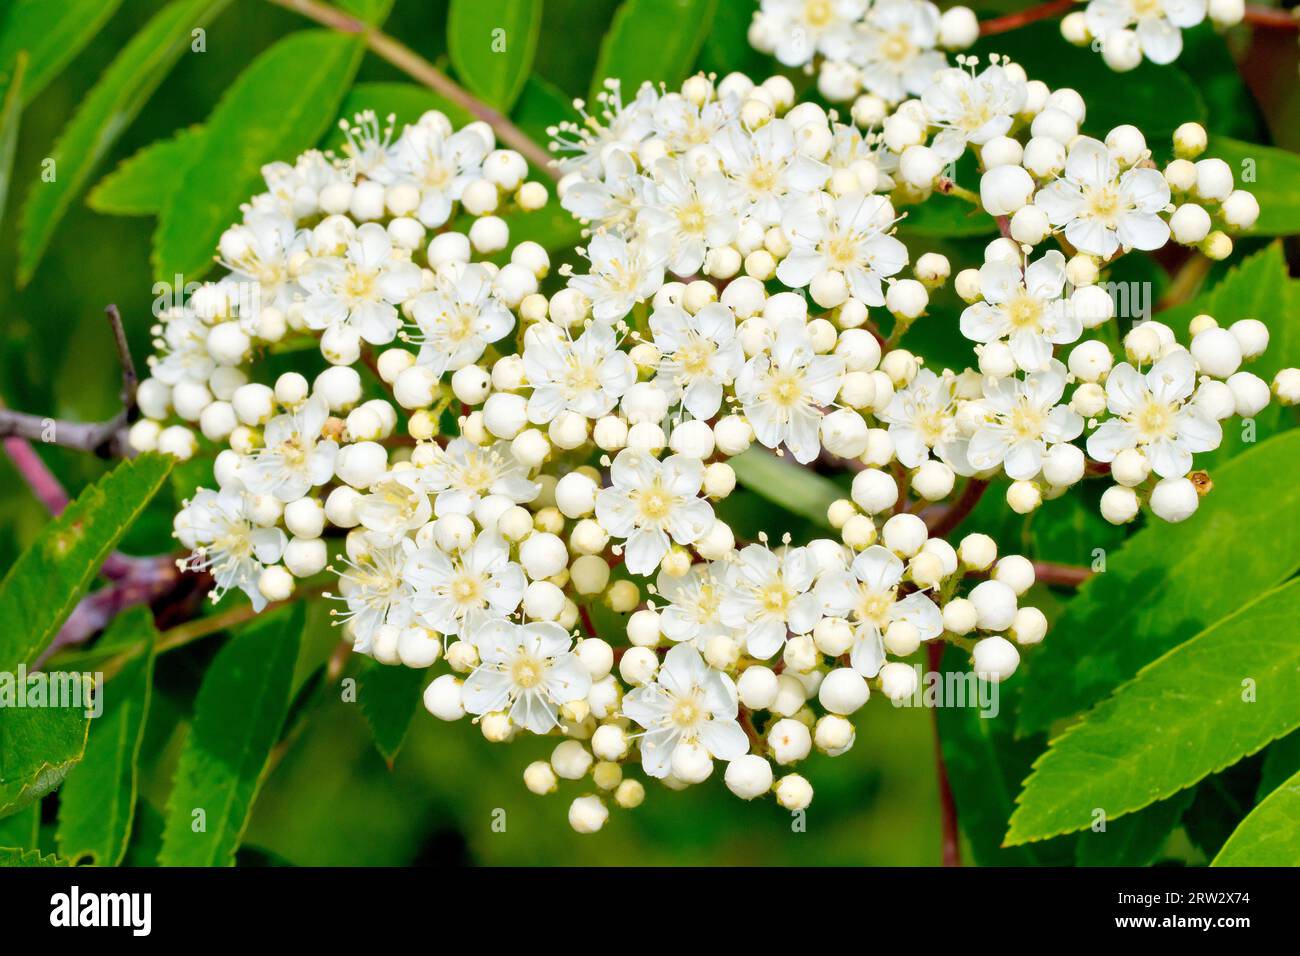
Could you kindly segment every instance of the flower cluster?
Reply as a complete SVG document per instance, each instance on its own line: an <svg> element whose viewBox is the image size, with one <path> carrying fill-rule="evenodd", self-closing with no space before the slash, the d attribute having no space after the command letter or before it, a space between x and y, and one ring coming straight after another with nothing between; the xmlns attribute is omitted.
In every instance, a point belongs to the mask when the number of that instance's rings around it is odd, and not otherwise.
<svg viewBox="0 0 1300 956"><path fill-rule="evenodd" d="M968 7L954 6L942 12L928 0L762 0L749 29L749 41L757 50L774 55L782 65L816 71L818 91L830 102L849 102L861 97L854 110L876 111L924 91L936 71L948 64L944 51L966 49L979 37L976 16Z"/></svg>
<svg viewBox="0 0 1300 956"><path fill-rule="evenodd" d="M1243 0L1103 0L1089 0L1084 10L1070 13L1061 21L1061 33L1067 41L1078 46L1090 46L1100 52L1106 65L1119 73L1135 69L1145 59L1160 65L1172 63L1181 54L1183 45L1182 31L1200 24L1208 17L1217 28L1226 29L1242 22L1246 11Z"/></svg>
<svg viewBox="0 0 1300 956"><path fill-rule="evenodd" d="M813 751L845 753L871 691L897 703L916 693L922 644L945 641L969 652L976 675L1000 682L1048 629L1033 599L1035 565L974 533L951 545L938 532L995 477L1010 478L1009 506L1024 513L1094 472L1114 477L1101 508L1111 521L1132 520L1142 503L1170 521L1188 517L1207 484L1190 479L1191 455L1218 444L1221 419L1262 409L1270 388L1239 366L1268 346L1263 324L1196 317L1187 349L1159 322L1138 323L1123 338L1127 362L1114 363L1119 324L1098 276L1123 248L1153 248L1181 226L1162 217L1172 191L1231 226L1245 203L1206 162L1155 170L1127 134L1099 143L1062 132L1053 113L1082 121L1076 93L1040 90L1000 58L983 71L956 68L867 135L812 104L795 105L789 81L693 76L678 92L643 86L627 104L614 84L582 126L557 127L563 206L588 225L584 270L556 270L535 242L513 246L500 211L537 209L546 193L480 123L456 132L435 112L393 137L369 116L350 127L346 159L314 154L266 170L268 188L220 241L227 274L164 316L131 442L180 456L211 452L216 489L196 492L174 521L190 568L212 574L214 600L237 587L257 606L292 596L296 580L323 578L351 647L386 664L445 669L425 689L425 707L442 720L471 717L492 742L531 732L558 739L550 759L527 767L525 785L540 794L588 777L595 790L572 801L569 822L582 833L601 828L613 804L634 808L646 794L633 769L676 789L705 781L721 760L726 786L745 800L771 793L789 810L808 806L813 789L792 767ZM953 184L909 174L916 148L955 158L970 147L982 158L984 207L1013 224L954 285L968 304L957 325L973 343L974 369L934 369L899 343L952 272L943 255L913 255L896 234L897 206ZM736 456L773 454L854 477L826 514L826 538L743 541L720 515L737 482ZM328 366L311 380L294 370L254 381L263 354L317 345ZM1003 168L1030 178L1020 205L1008 210ZM1040 138L1059 145L1059 167L1026 161ZM1037 209L1049 224L1030 242L1023 209ZM1300 387L1291 369L1274 386L1291 403ZM1071 255L1033 250L1052 231ZM979 123L960 111L977 102Z"/></svg>

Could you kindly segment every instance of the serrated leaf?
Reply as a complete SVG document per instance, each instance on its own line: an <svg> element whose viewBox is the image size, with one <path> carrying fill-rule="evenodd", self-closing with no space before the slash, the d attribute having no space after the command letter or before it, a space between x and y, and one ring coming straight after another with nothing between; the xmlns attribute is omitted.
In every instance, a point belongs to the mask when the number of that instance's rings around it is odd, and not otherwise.
<svg viewBox="0 0 1300 956"><path fill-rule="evenodd" d="M166 866L231 866L265 775L272 749L277 741L289 707L293 677L303 629L304 604L297 601L290 610L269 615L237 633L216 656L205 675L197 697L193 724L182 751L166 810L167 820L158 864ZM204 827L196 832L196 812L201 810Z"/></svg>
<svg viewBox="0 0 1300 956"><path fill-rule="evenodd" d="M617 10L610 28L602 42L588 102L596 103L606 78L620 79L624 103L633 97L643 82L663 83L673 89L687 76L712 25L717 0L625 0Z"/></svg>
<svg viewBox="0 0 1300 956"><path fill-rule="evenodd" d="M1240 824L1217 855L1211 862L1210 866L1300 866L1300 771L1285 781L1256 807Z"/></svg>
<svg viewBox="0 0 1300 956"><path fill-rule="evenodd" d="M1287 235L1300 233L1300 195L1294 186L1300 178L1300 156L1290 151L1220 136L1211 136L1205 156L1223 159L1231 167L1238 187L1252 193L1260 205L1260 217L1248 233L1258 235Z"/></svg>
<svg viewBox="0 0 1300 956"><path fill-rule="evenodd" d="M25 808L7 816L0 818L0 847L23 850L36 848L38 844L40 824L41 801L35 800Z"/></svg>
<svg viewBox="0 0 1300 956"><path fill-rule="evenodd" d="M1192 801L1195 792L1190 789L1114 821L1107 821L1106 830L1095 831L1090 828L1078 835L1076 861L1079 866L1094 867L1127 867L1146 866L1154 860Z"/></svg>
<svg viewBox="0 0 1300 956"><path fill-rule="evenodd" d="M153 17L125 46L92 89L59 137L50 158L54 177L50 182L39 176L31 185L23 212L22 233L19 245L19 282L24 285L34 273L52 237L55 228L96 167L190 45L192 30L206 25L230 0L176 0Z"/></svg>
<svg viewBox="0 0 1300 956"><path fill-rule="evenodd" d="M125 216L144 216L157 215L178 183L181 173L199 146L204 130L202 126L196 125L180 131L172 137L152 143L123 161L91 190L86 201L89 207L102 214Z"/></svg>
<svg viewBox="0 0 1300 956"><path fill-rule="evenodd" d="M1278 518L1300 509L1300 482L1295 481L1295 463L1300 457L1300 432L1292 431L1270 439L1227 463L1213 474L1214 488L1191 518L1179 524L1156 522L1134 535L1107 558L1107 570L1088 579L1028 663L1028 681L1052 691L1025 696L1018 724L1020 734L1048 729L1052 722L1086 709L1167 650L1289 577L1300 565L1300 522Z"/></svg>
<svg viewBox="0 0 1300 956"><path fill-rule="evenodd" d="M32 665L90 584L107 555L161 487L175 461L169 456L146 454L123 462L96 484L85 489L62 514L47 525L32 546L17 559L0 585L0 620L8 623L0 629L0 671L14 671L19 664Z"/></svg>
<svg viewBox="0 0 1300 956"><path fill-rule="evenodd" d="M1026 782L1005 841L1011 846L1088 827L1099 807L1110 821L1164 799L1255 752L1300 725L1300 642L1295 641L1295 620L1300 611L1300 579L1272 591L1160 657L1050 744Z"/></svg>
<svg viewBox="0 0 1300 956"><path fill-rule="evenodd" d="M43 855L37 850L19 850L11 848L0 848L0 867L65 867L71 864L53 855Z"/></svg>
<svg viewBox="0 0 1300 956"><path fill-rule="evenodd" d="M6 71L14 64L19 53L26 50L30 61L29 75L24 85L23 104L30 103L89 42L120 6L122 0L10 0L11 6L0 27L0 72Z"/></svg>
<svg viewBox="0 0 1300 956"><path fill-rule="evenodd" d="M151 613L145 606L127 610L117 617L101 641L143 643L143 651L127 663L114 678L106 698L103 714L93 723L83 760L66 781L60 796L57 841L60 855L75 865L88 857L99 866L118 866L125 854L130 838L138 789L138 761L152 690L153 648L156 635Z"/></svg>
<svg viewBox="0 0 1300 956"><path fill-rule="evenodd" d="M833 482L797 464L785 457L779 458L765 448L754 446L727 461L736 472L738 483L795 514L808 519L822 527L829 527L827 512L831 503L838 499L847 497L847 493Z"/></svg>
<svg viewBox="0 0 1300 956"><path fill-rule="evenodd" d="M4 83L0 85L0 222L3 222L6 202L8 194L22 111L22 93L28 58L25 51L20 51Z"/></svg>
<svg viewBox="0 0 1300 956"><path fill-rule="evenodd" d="M163 207L154 239L154 269L157 276L185 275L187 281L201 277L212 266L214 250L223 231L238 218L240 205L262 188L261 167L274 160L288 160L315 144L333 120L360 62L364 47L361 38L313 30L291 34L258 56L231 85L204 124L207 132Z"/></svg>
<svg viewBox="0 0 1300 956"><path fill-rule="evenodd" d="M480 99L502 112L508 113L521 93L533 63L541 27L542 0L451 0L447 26L447 45L451 62L463 85Z"/></svg>
<svg viewBox="0 0 1300 956"><path fill-rule="evenodd" d="M371 660L365 660L358 676L357 701L370 728L376 747L391 767L404 741L412 719L419 707L423 689L429 678L428 672L403 666L387 665Z"/></svg>
<svg viewBox="0 0 1300 956"><path fill-rule="evenodd" d="M19 706L14 702L7 702L0 710L0 817L18 811L57 788L82 757L89 727L88 704L90 691L81 675L72 674L60 679L70 694L78 694L77 699L64 701L78 706ZM17 675L6 672L0 680L0 698L17 693ZM81 689L72 688L71 681L83 681ZM49 684L49 693L55 692L54 684Z"/></svg>

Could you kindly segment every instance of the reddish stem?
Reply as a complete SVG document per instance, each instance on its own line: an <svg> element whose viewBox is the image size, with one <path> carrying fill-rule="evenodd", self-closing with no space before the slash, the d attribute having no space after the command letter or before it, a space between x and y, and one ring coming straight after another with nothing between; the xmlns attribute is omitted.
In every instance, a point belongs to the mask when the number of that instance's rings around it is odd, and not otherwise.
<svg viewBox="0 0 1300 956"><path fill-rule="evenodd" d="M980 22L980 34L986 36L1007 32L1037 21L1066 13L1075 5L1075 0L1049 0L1049 2L1014 13Z"/></svg>
<svg viewBox="0 0 1300 956"><path fill-rule="evenodd" d="M932 710L934 731L936 772L942 819L942 865L946 867L961 867L960 845L957 810L946 770L940 735L937 710ZM934 673L941 670L945 644L941 641L931 641L927 645L929 667Z"/></svg>
<svg viewBox="0 0 1300 956"><path fill-rule="evenodd" d="M1260 6L1246 6L1243 22L1259 27L1294 31L1300 29L1300 24L1292 10L1283 10Z"/></svg>
<svg viewBox="0 0 1300 956"><path fill-rule="evenodd" d="M21 476L51 515L56 516L62 512L69 502L69 496L57 479L37 454L28 440L11 435L3 440L4 449Z"/></svg>
<svg viewBox="0 0 1300 956"><path fill-rule="evenodd" d="M1033 565L1037 581L1060 586L1077 588L1085 581L1092 576L1092 571L1088 568L1043 561L1034 561Z"/></svg>
<svg viewBox="0 0 1300 956"><path fill-rule="evenodd" d="M959 526L975 507L988 487L988 482L977 479L970 479L956 502L926 518L931 537L940 537L944 536Z"/></svg>

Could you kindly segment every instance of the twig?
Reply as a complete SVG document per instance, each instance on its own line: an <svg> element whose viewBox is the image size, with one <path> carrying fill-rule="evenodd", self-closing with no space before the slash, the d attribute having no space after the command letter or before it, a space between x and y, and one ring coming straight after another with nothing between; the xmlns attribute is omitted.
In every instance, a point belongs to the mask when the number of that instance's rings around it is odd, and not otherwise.
<svg viewBox="0 0 1300 956"><path fill-rule="evenodd" d="M1077 587L1092 576L1092 572L1089 568L1044 561L1033 561L1033 565L1037 581L1064 587Z"/></svg>
<svg viewBox="0 0 1300 956"><path fill-rule="evenodd" d="M1043 19L1066 13L1075 5L1075 0L1049 0L1049 2L1025 10L980 22L980 34L984 36L1004 33Z"/></svg>
<svg viewBox="0 0 1300 956"><path fill-rule="evenodd" d="M129 346L120 313L115 304L110 304L105 310L115 342L122 371L121 403L125 410L134 410L136 406L136 396L139 379L130 352Z"/></svg>
<svg viewBox="0 0 1300 956"><path fill-rule="evenodd" d="M1267 7L1250 5L1246 6L1243 21L1257 27L1295 31L1300 29L1300 23L1297 19L1296 9L1284 10Z"/></svg>
<svg viewBox="0 0 1300 956"><path fill-rule="evenodd" d="M384 32L339 10L313 0L268 0L268 2L292 11L336 31L361 36L372 52L488 125L496 132L501 141L527 158L530 163L554 179L559 180L559 172L552 164L550 154L502 114L478 100L417 53Z"/></svg>
<svg viewBox="0 0 1300 956"><path fill-rule="evenodd" d="M977 479L970 479L966 484L961 495L952 505L934 510L933 514L923 514L932 537L942 537L958 527L976 506L988 487L988 482Z"/></svg>
<svg viewBox="0 0 1300 956"><path fill-rule="evenodd" d="M1174 275L1170 284L1155 306L1156 313L1190 300L1200 288L1208 275L1213 261L1203 254L1194 252Z"/></svg>
<svg viewBox="0 0 1300 956"><path fill-rule="evenodd" d="M29 441L22 437L10 436L3 439L4 449L18 472L47 510L53 515L61 513L68 504L70 499L58 480L35 452ZM0 416L6 410L0 409Z"/></svg>
<svg viewBox="0 0 1300 956"><path fill-rule="evenodd" d="M946 769L938 721L938 711L934 708L932 715L934 734L936 773L942 821L942 865L946 867L961 867L960 844L957 810ZM943 641L931 641L926 645L930 671L938 673L941 669L944 646Z"/></svg>

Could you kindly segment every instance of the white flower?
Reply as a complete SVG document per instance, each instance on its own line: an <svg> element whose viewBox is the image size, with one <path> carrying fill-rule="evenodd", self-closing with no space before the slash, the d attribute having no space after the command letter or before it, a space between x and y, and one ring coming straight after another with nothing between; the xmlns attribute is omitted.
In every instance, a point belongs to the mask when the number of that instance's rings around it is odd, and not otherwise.
<svg viewBox="0 0 1300 956"><path fill-rule="evenodd" d="M420 469L420 475L426 489L435 496L434 511L438 517L449 514L471 515L479 499L486 495L503 495L519 505L532 501L540 491L540 486L527 478L527 470L516 460L508 442L498 442L490 446L479 446L465 438L456 438L436 454L434 461Z"/></svg>
<svg viewBox="0 0 1300 956"><path fill-rule="evenodd" d="M590 115L580 106L581 124L566 122L547 130L557 151L573 153L560 161L560 168L566 173L577 171L590 175L599 168L604 158L615 149L621 149L635 156L637 145L652 135L654 128L654 112L660 93L652 82L643 82L627 105L622 102L620 81L608 78L597 98L600 109L598 115Z"/></svg>
<svg viewBox="0 0 1300 956"><path fill-rule="evenodd" d="M329 414L328 404L317 394L295 410L275 417L266 425L263 435L264 447L253 452L242 464L239 475L245 486L255 494L269 494L284 502L294 501L306 495L312 487L319 487L332 479L339 448L338 443L332 439L321 440L322 431Z"/></svg>
<svg viewBox="0 0 1300 956"><path fill-rule="evenodd" d="M881 421L888 423L888 432L894 443L897 460L907 468L914 468L929 459L931 449L960 474L968 474L970 470L966 459L966 441L961 436L956 420L956 407L954 395L955 379L949 376L939 376L929 369L921 369L907 387L895 393L886 411L878 415Z"/></svg>
<svg viewBox="0 0 1300 956"><path fill-rule="evenodd" d="M336 166L318 150L308 150L292 165L282 162L274 162L263 166L260 170L269 191L253 198L251 205L253 213L280 214L299 220L318 212L318 198L321 191L333 183L351 181L348 172Z"/></svg>
<svg viewBox="0 0 1300 956"><path fill-rule="evenodd" d="M655 255L640 242L629 242L608 233L598 233L592 237L586 248L591 270L590 274L573 276L568 284L591 300L594 317L600 322L613 323L627 315L635 304L651 297L663 285L664 271L662 255Z"/></svg>
<svg viewBox="0 0 1300 956"><path fill-rule="evenodd" d="M676 577L661 572L657 580L657 592L669 603L660 609L660 627L663 634L674 643L687 643L704 650L712 637L731 634L731 629L722 622L720 613L725 584L719 579L714 563L707 562L693 565L684 576Z"/></svg>
<svg viewBox="0 0 1300 956"><path fill-rule="evenodd" d="M236 587L244 591L256 612L260 612L268 602L258 589L258 580L264 567L280 561L286 545L286 536L280 529L256 527L247 516L245 494L233 489L224 489L219 492L200 488L177 517L177 524L184 527L196 545L192 555L180 563L183 571L209 571L215 583L209 597L214 603L220 600L229 588Z"/></svg>
<svg viewBox="0 0 1300 956"><path fill-rule="evenodd" d="M411 622L413 614L413 588L403 572L409 554L414 550L414 541L403 538L393 545L369 548L356 562L343 558L345 569L340 574L340 597L346 604L348 610L331 612L344 622L354 642L354 649L360 653L370 653L376 629L384 625L403 627Z"/></svg>
<svg viewBox="0 0 1300 956"><path fill-rule="evenodd" d="M630 154L620 149L609 149L600 161L601 178L583 179L566 189L561 199L561 206L579 220L596 223L621 235L627 234L644 202L649 180L640 175Z"/></svg>
<svg viewBox="0 0 1300 956"><path fill-rule="evenodd" d="M389 167L393 181L411 183L420 190L421 202L414 215L426 226L434 229L447 222L454 202L460 199L465 187L471 182L481 177L481 165L489 148L482 135L471 128L452 133L445 117L436 112L425 114L418 124L406 128L395 147Z"/></svg>
<svg viewBox="0 0 1300 956"><path fill-rule="evenodd" d="M652 182L636 219L636 227L650 247L663 257L669 270L679 276L689 276L699 270L708 251L729 244L738 231L737 189L720 173L707 173L697 176L690 175L684 163L664 159L655 164Z"/></svg>
<svg viewBox="0 0 1300 956"><path fill-rule="evenodd" d="M527 329L524 339L523 364L527 382L532 388L527 407L529 419L536 424L548 424L564 411L573 411L590 419L596 419L609 413L623 394L636 380L636 370L627 353L618 349L618 336L610 325L591 323L576 340L571 339L567 331L550 322L538 322Z"/></svg>
<svg viewBox="0 0 1300 956"><path fill-rule="evenodd" d="M611 469L612 485L598 492L595 504L596 517L602 527L612 536L626 539L624 550L627 570L634 574L650 574L657 568L669 549L671 540L683 545L691 544L707 532L714 519L712 506L698 496L703 480L703 464L698 460L674 454L662 461L631 449L623 449L614 460Z"/></svg>
<svg viewBox="0 0 1300 956"><path fill-rule="evenodd" d="M779 556L765 546L754 544L741 549L733 563L728 566L721 610L722 621L741 634L747 654L758 659L768 660L783 647L788 633L803 634L810 632L822 615L822 602L812 588L817 569L816 563L806 547L787 548Z"/></svg>
<svg viewBox="0 0 1300 956"><path fill-rule="evenodd" d="M479 715L508 710L511 723L537 734L545 734L558 725L557 712L560 705L587 697L591 684L590 674L572 650L572 636L561 626L553 622L534 622L521 625L499 618L489 620L474 629L470 639L478 650L481 662L464 682L461 700L467 712Z"/></svg>
<svg viewBox="0 0 1300 956"><path fill-rule="evenodd" d="M683 406L695 419L708 420L717 414L721 406L724 386L731 384L741 368L745 356L736 337L735 319L731 309L719 303L708 303L692 316L679 306L667 305L655 310L649 319L654 344L662 355L658 376L670 393L681 392Z"/></svg>
<svg viewBox="0 0 1300 956"><path fill-rule="evenodd" d="M699 744L715 759L729 761L737 759L748 751L748 739L737 720L738 708L736 687L730 677L707 666L698 651L690 645L679 644L668 650L655 682L639 687L624 698L623 713L646 729L640 744L643 770L651 777L662 778L669 774L673 751L680 744Z"/></svg>
<svg viewBox="0 0 1300 956"><path fill-rule="evenodd" d="M158 354L149 357L151 375L169 386L188 381L206 384L216 364L207 346L208 327L188 308L170 309L162 315L161 336L153 342Z"/></svg>
<svg viewBox="0 0 1300 956"><path fill-rule="evenodd" d="M771 51L784 66L802 66L812 61L817 51L825 52L826 40L849 29L861 19L868 6L868 0L762 0L760 9L756 16L756 25L767 53Z"/></svg>
<svg viewBox="0 0 1300 956"><path fill-rule="evenodd" d="M1090 35L1104 39L1111 32L1136 24L1136 34L1143 53L1151 62L1164 65L1173 62L1183 50L1182 29L1193 27L1203 21L1207 12L1207 0L1091 0L1083 11Z"/></svg>
<svg viewBox="0 0 1300 956"><path fill-rule="evenodd" d="M1161 248L1169 239L1170 231L1167 223L1156 214L1169 205L1171 195L1168 183L1157 169L1134 167L1121 173L1117 162L1103 143L1089 137L1078 137L1070 148L1063 176L1037 192L1034 201L1055 227L1064 227L1065 237L1079 252L1109 258L1121 247L1151 251Z"/></svg>
<svg viewBox="0 0 1300 956"><path fill-rule="evenodd" d="M1087 439L1088 454L1097 461L1111 462L1121 450L1135 447L1143 450L1154 471L1164 479L1185 476L1192 466L1192 454L1212 450L1222 442L1222 429L1219 423L1191 399L1196 385L1195 363L1190 353L1180 350L1170 354L1155 364L1144 376L1127 363L1118 364L1110 373L1106 382L1107 407L1117 417L1106 420Z"/></svg>
<svg viewBox="0 0 1300 956"><path fill-rule="evenodd" d="M923 93L936 72L947 66L946 56L937 50L940 15L938 8L927 0L875 0L867 15L864 41L855 45L851 57L860 67L863 86L870 92L892 103L900 102L909 95Z"/></svg>
<svg viewBox="0 0 1300 956"><path fill-rule="evenodd" d="M231 227L221 237L219 248L221 264L230 270L229 279L237 283L251 283L257 294L251 295L242 289L239 296L241 327L251 334L256 333L260 308L272 307L286 312L300 291L290 268L290 259L306 248L305 231L298 230L293 219L277 211L260 213L250 212L243 223Z"/></svg>
<svg viewBox="0 0 1300 956"><path fill-rule="evenodd" d="M515 317L505 305L492 294L492 278L480 264L467 264L453 281L442 281L435 290L418 295L410 302L410 313L419 332L406 338L421 347L416 362L428 368L440 377L446 372L459 370L478 361L483 355L487 345L500 340L514 328Z"/></svg>
<svg viewBox="0 0 1300 956"><path fill-rule="evenodd" d="M850 664L865 677L875 677L886 659L882 635L894 621L903 621L915 627L922 642L937 637L943 632L942 615L933 601L923 593L915 592L899 600L898 591L904 571L903 562L886 548L874 544L859 554L848 572L831 572L818 582L817 591L831 614L847 617L855 624L855 640L850 652Z"/></svg>
<svg viewBox="0 0 1300 956"><path fill-rule="evenodd" d="M993 138L1004 135L1010 130L1014 117L1024 110L1027 93L1026 83L1011 75L1002 65L993 64L977 75L972 69L952 68L942 70L924 90L921 99L931 123L942 128L933 141L933 148L945 162L953 162L962 155L968 143L983 145Z"/></svg>
<svg viewBox="0 0 1300 956"><path fill-rule="evenodd" d="M1016 480L1029 480L1037 476L1049 445L1071 441L1082 433L1084 422L1080 416L1066 405L1059 404L1065 388L1067 371L1059 361L1053 361L1046 370L1030 374L1023 381L1009 378L985 380L984 398L978 403L985 414L981 424L971 437L966 456L972 468L981 471L1002 466L1009 477Z"/></svg>
<svg viewBox="0 0 1300 956"><path fill-rule="evenodd" d="M404 575L414 589L413 610L429 628L448 636L472 632L488 618L509 616L519 607L526 585L523 569L509 559L509 549L499 535L482 531L470 547L450 556L434 546L423 548L410 554L404 567Z"/></svg>
<svg viewBox="0 0 1300 956"><path fill-rule="evenodd" d="M1062 297L1066 281L1065 258L1059 251L1051 250L1023 270L1005 261L986 262L979 271L982 300L967 307L960 316L960 329L964 337L980 343L1007 340L1017 365L1025 371L1038 371L1047 367L1052 358L1053 346L1073 343L1082 333L1082 320Z"/></svg>
<svg viewBox="0 0 1300 956"><path fill-rule="evenodd" d="M822 272L837 271L843 274L853 296L869 306L884 306L882 280L899 272L908 261L908 251L901 241L883 231L895 220L893 208L886 196L851 194L832 200L823 193L798 199L790 205L782 219L782 227L791 242L791 251L777 267L777 278L792 288L806 287Z"/></svg>
<svg viewBox="0 0 1300 956"><path fill-rule="evenodd" d="M369 531L374 542L392 545L407 534L416 530L429 521L432 513L432 507L420 476L415 470L410 468L386 474L373 484L370 493L361 496L356 505L356 515L361 525Z"/></svg>
<svg viewBox="0 0 1300 956"><path fill-rule="evenodd" d="M785 119L774 119L751 133L738 124L732 124L723 129L714 145L720 154L726 174L738 188L741 214L752 218L765 226L779 224L785 205L795 197L821 189L830 176L830 166L799 152L793 127Z"/></svg>
<svg viewBox="0 0 1300 956"><path fill-rule="evenodd" d="M382 345L392 341L401 325L396 306L416 292L420 285L420 268L411 262L396 257L387 230L377 223L365 223L358 228L343 257L330 256L313 259L300 281L307 294L303 312L304 321L309 328L319 330L344 327L352 330L368 343Z"/></svg>
<svg viewBox="0 0 1300 956"><path fill-rule="evenodd" d="M770 353L760 353L746 363L736 380L735 391L758 440L767 447L775 448L784 442L799 463L807 463L816 458L821 449L819 429L823 406L828 406L839 392L844 374L844 361L835 355L816 355L811 348L805 324L795 316L782 322Z"/></svg>

